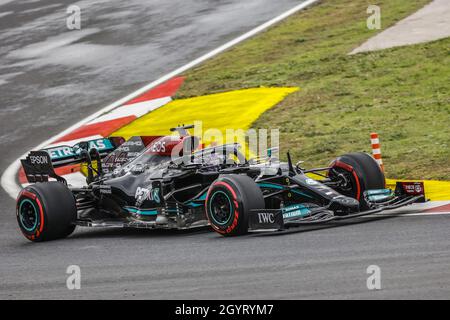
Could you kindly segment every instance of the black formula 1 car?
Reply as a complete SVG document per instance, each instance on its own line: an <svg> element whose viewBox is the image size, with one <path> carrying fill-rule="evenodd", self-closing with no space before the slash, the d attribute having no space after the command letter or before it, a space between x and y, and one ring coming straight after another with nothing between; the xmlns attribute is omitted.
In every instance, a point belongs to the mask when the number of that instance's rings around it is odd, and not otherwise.
<svg viewBox="0 0 450 320"><path fill-rule="evenodd" d="M350 153L337 158L327 167L307 170L292 163L289 152L287 164L277 161L269 151L266 159L249 160L244 157L238 144L231 144L199 149L199 139L189 135L188 130L193 126L184 126L171 129L178 135L159 137L134 137L125 142L122 138L110 138L80 143L73 147L64 146L32 152L21 162L30 185L22 190L17 199L17 218L21 231L30 241L43 241L63 238L71 234L76 226L185 229L210 225L218 233L225 236L243 235L249 231L277 230L367 215L425 200L423 184L419 182L398 183L395 191L386 188L384 175L376 161L366 153ZM87 184L83 187L71 187L62 176L57 175L54 168L79 162L84 169ZM318 179L310 178L313 173Z"/></svg>

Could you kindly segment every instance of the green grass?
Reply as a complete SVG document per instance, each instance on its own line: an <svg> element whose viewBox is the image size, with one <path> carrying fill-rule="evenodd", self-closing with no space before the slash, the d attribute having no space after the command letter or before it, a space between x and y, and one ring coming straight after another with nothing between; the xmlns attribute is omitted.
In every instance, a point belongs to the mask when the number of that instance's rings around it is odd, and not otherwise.
<svg viewBox="0 0 450 320"><path fill-rule="evenodd" d="M352 151L370 151L369 133L373 131L380 133L383 156L388 176L392 178L450 179L450 38L428 43L351 56L346 54L377 33L366 28L366 7L373 1L355 0L324 0L319 4L299 13L267 31L186 73L187 80L178 97L189 97L237 89L262 86L299 86L302 90L289 96L285 101L265 113L252 126L256 128L281 128L281 150L290 150L295 158L305 160L308 167L325 165L335 156ZM430 0L383 0L376 3L382 7L382 21L383 29L390 26L424 6Z"/></svg>

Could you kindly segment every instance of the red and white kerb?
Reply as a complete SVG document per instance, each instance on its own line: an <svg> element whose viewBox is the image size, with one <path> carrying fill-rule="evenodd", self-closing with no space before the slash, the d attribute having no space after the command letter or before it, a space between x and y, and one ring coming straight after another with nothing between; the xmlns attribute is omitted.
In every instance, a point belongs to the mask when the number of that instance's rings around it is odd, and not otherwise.
<svg viewBox="0 0 450 320"><path fill-rule="evenodd" d="M384 166L382 160L380 144L378 134L376 133L371 133L371 138L372 152L373 156L377 162L380 166L382 170L383 172L384 170Z"/></svg>

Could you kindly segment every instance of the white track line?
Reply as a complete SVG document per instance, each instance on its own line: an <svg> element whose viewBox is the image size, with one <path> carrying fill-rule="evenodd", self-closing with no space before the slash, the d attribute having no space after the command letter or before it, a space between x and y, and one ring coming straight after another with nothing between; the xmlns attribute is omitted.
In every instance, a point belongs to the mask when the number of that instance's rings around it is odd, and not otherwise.
<svg viewBox="0 0 450 320"><path fill-rule="evenodd" d="M418 213L409 213L401 214L401 216L428 216L445 215L450 215L450 212L422 212Z"/></svg>
<svg viewBox="0 0 450 320"><path fill-rule="evenodd" d="M300 4L267 22L238 37L206 54L152 82L123 98L114 102L88 117L73 125L60 133L37 146L33 150L41 149L52 141L61 137L75 129L116 108L144 93L149 90L186 71L211 58L227 50L243 41L248 39L272 26L299 11L321 0L309 0ZM20 168L20 159L27 155L27 152L16 160L6 169L1 178L1 185L8 194L14 199L21 189L16 179L16 175Z"/></svg>

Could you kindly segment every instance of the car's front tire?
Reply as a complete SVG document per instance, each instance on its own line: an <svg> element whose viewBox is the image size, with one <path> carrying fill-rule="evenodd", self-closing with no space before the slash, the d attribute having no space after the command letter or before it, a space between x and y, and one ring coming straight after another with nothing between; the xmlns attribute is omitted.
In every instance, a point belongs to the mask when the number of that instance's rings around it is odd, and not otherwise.
<svg viewBox="0 0 450 320"><path fill-rule="evenodd" d="M218 233L224 236L234 236L246 234L248 231L249 221L249 214L252 209L261 209L265 207L264 199L261 191L253 179L245 175L239 175L234 174L221 177L210 186L205 203L206 214L212 228Z"/></svg>
<svg viewBox="0 0 450 320"><path fill-rule="evenodd" d="M364 191L372 189L384 189L386 184L384 174L380 167L374 158L367 154L362 152L356 152L343 155L335 159L330 165L331 169L328 173L328 176L333 179L338 174L344 175L348 182L346 187L339 187L335 189L342 194L355 198L360 202L360 210L366 210L370 208L363 195Z"/></svg>
<svg viewBox="0 0 450 320"><path fill-rule="evenodd" d="M59 182L45 182L43 183L38 183L25 187L19 194L16 204L16 212L18 224L20 229L26 238L34 242L46 241L64 238L71 234L75 228L75 221L77 217L77 212L75 199L71 191L63 184Z"/></svg>

